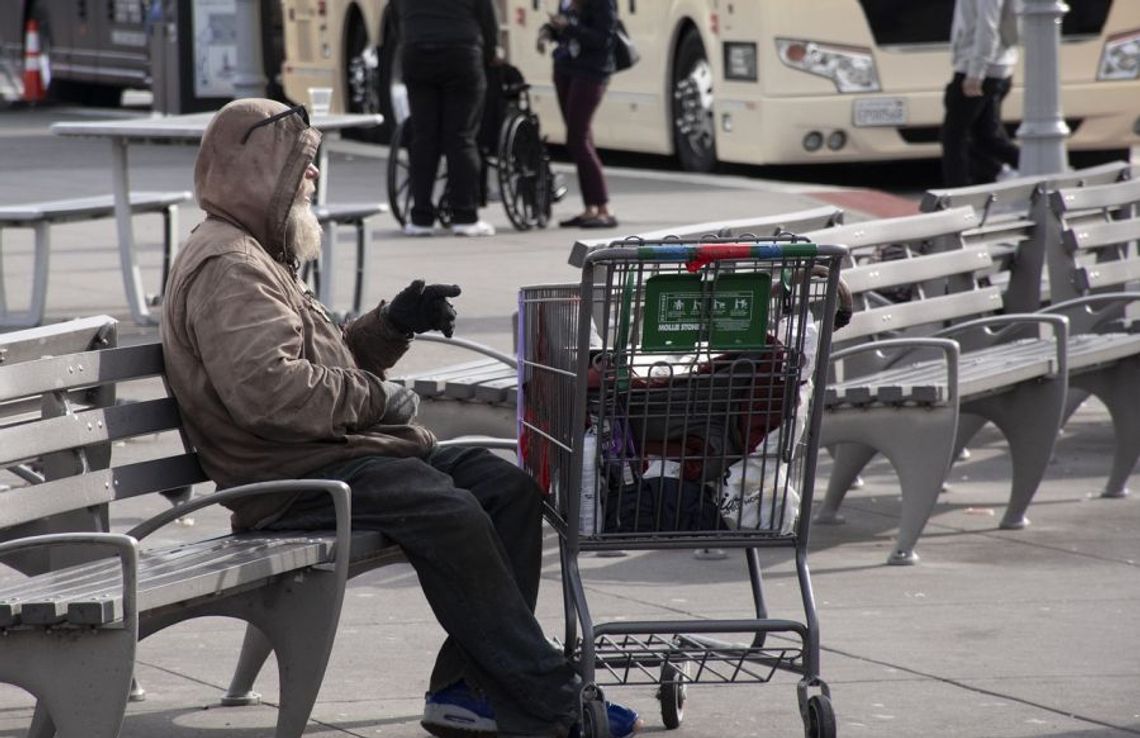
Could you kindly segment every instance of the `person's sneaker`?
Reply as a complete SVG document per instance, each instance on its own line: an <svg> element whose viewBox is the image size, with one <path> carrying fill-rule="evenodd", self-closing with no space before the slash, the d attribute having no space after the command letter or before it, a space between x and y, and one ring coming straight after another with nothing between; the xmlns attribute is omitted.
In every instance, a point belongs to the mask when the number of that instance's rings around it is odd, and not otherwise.
<svg viewBox="0 0 1140 738"><path fill-rule="evenodd" d="M462 680L434 693L429 692L425 696L425 707L421 724L426 731L439 738L485 738L496 734L498 730L491 705L485 696L473 690Z"/></svg>
<svg viewBox="0 0 1140 738"><path fill-rule="evenodd" d="M495 227L484 221L480 220L473 223L452 223L451 230L454 236L475 237L485 237L495 235Z"/></svg>
<svg viewBox="0 0 1140 738"><path fill-rule="evenodd" d="M434 235L434 228L430 226L417 225L409 221L403 227L402 231L404 235L414 237L428 237Z"/></svg>
<svg viewBox="0 0 1140 738"><path fill-rule="evenodd" d="M606 706L611 736L613 738L629 738L639 731L644 725L637 711L619 704L607 701ZM576 724L570 729L569 738L580 738L580 727Z"/></svg>

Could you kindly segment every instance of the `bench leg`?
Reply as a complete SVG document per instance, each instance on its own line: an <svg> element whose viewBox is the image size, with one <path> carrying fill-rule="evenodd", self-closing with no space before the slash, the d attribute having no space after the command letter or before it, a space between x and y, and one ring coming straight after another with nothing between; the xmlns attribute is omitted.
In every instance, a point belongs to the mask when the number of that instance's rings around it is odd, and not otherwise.
<svg viewBox="0 0 1140 738"><path fill-rule="evenodd" d="M1013 470L1009 505L999 525L1003 529L1021 529L1029 523L1025 513L1047 470L1064 414L1068 380L1067 376L1033 383L1023 383L1011 391L995 396L965 403L962 410L963 414L979 415L995 423L1008 441Z"/></svg>
<svg viewBox="0 0 1140 738"><path fill-rule="evenodd" d="M50 243L50 232L49 223L39 222L32 226L34 233L34 262L29 305L27 311L12 311L8 309L6 292L4 288L2 263L0 263L0 328L7 329L34 327L42 324L46 305L46 295L49 265Z"/></svg>
<svg viewBox="0 0 1140 738"><path fill-rule="evenodd" d="M848 490L852 488L861 471L876 453L876 449L863 444L853 443L841 443L834 446L832 451L833 463L828 482L828 488L822 506L815 518L815 522L821 524L840 524L845 522L844 518L837 512Z"/></svg>
<svg viewBox="0 0 1140 738"><path fill-rule="evenodd" d="M1140 456L1140 412L1137 413L1135 379L1140 371L1140 358L1134 357L1102 369L1078 375L1071 379L1072 387L1080 390L1082 395L1089 392L1102 401L1107 408L1112 419L1115 447L1111 469L1101 496L1107 498L1120 498L1128 495L1127 482Z"/></svg>
<svg viewBox="0 0 1140 738"><path fill-rule="evenodd" d="M277 657L280 687L276 738L298 738L302 735L319 692L333 643L344 593L345 577L330 566L287 575L264 587L234 595L219 601L205 601L192 606L145 619L140 624L140 638L144 638L164 628L193 617L208 616L226 616L245 621L263 634Z"/></svg>
<svg viewBox="0 0 1140 738"><path fill-rule="evenodd" d="M0 681L17 685L36 696L38 701L28 738L115 738L121 729L132 676L136 641L134 631L127 629L107 629L82 633L59 631L9 631L0 646Z"/></svg>
<svg viewBox="0 0 1140 738"><path fill-rule="evenodd" d="M236 669L227 692L221 699L221 704L225 706L246 706L259 704L262 696L252 689L256 678L272 651L272 644L260 630L252 625L248 625L246 631Z"/></svg>
<svg viewBox="0 0 1140 738"><path fill-rule="evenodd" d="M170 267L177 254L179 233L178 232L178 211L176 205L170 205L163 210L164 232L164 241L163 262L160 291L159 296L165 295Z"/></svg>
<svg viewBox="0 0 1140 738"><path fill-rule="evenodd" d="M919 559L913 549L935 505L952 458L958 420L958 407L943 406L925 409L879 407L866 409L842 410L825 415L821 436L821 446L842 445L842 453L854 453L854 460L841 471L844 478L829 486L820 515L834 518L840 503L854 477L850 471L865 454L859 450L860 446L877 450L886 456L898 475L901 492L899 530L895 547L887 559L889 564L915 564Z"/></svg>

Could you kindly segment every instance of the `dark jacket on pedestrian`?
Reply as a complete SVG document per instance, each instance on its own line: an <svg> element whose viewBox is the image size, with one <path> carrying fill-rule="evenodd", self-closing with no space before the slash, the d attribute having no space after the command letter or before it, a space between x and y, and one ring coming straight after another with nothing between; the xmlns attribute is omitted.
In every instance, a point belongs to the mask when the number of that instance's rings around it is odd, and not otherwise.
<svg viewBox="0 0 1140 738"><path fill-rule="evenodd" d="M498 25L493 0L397 0L392 5L393 17L402 41L407 46L436 47L461 46L473 46L481 49L484 61L488 65L494 57L498 41Z"/></svg>
<svg viewBox="0 0 1140 738"><path fill-rule="evenodd" d="M434 446L434 435L418 424L380 425L387 402L382 375L408 349L409 339L391 326L379 307L340 329L298 280L286 236L286 217L321 138L295 114L254 130L244 144L240 141L252 125L287 108L269 100L238 100L221 109L204 135L195 166L196 199L208 217L194 229L173 264L163 302L162 338L167 376L203 468L220 488L250 482L297 477L320 467L366 455L421 456ZM232 502L234 528L252 528L273 520L292 502L293 496L263 496Z"/></svg>
<svg viewBox="0 0 1140 738"><path fill-rule="evenodd" d="M615 72L614 50L617 16L616 0L575 0L561 12L568 19L568 25L555 33L553 38L559 43L553 54L555 72L603 79L607 78Z"/></svg>

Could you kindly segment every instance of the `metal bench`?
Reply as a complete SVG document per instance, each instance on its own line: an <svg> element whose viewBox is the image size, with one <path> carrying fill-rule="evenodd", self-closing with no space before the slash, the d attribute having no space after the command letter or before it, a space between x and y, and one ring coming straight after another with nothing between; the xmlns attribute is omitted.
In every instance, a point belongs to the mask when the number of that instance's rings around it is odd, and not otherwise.
<svg viewBox="0 0 1140 738"><path fill-rule="evenodd" d="M148 390L159 388L164 369L161 344L116 347L114 319L102 317L0 335L0 468L25 468L33 483L0 490L0 556L27 578L9 577L0 582L0 680L21 686L38 698L30 736L117 736L130 689L135 642L170 625L202 615L227 615L247 621L277 655L281 684L276 736L300 736L317 696L334 637L345 583L350 574L392 560L394 550L378 534L350 532L348 487L331 481L296 480L248 485L203 496L166 510L120 534L108 534L111 505L208 481L194 453L179 438L128 446L123 459L111 447L117 441L171 431L181 437L181 421L175 401L160 389L155 399L116 403L119 384L145 379ZM137 543L184 514L242 496L284 493L315 489L331 495L337 510L338 529L325 533L216 533L209 538L167 547L150 547Z"/></svg>
<svg viewBox="0 0 1140 738"><path fill-rule="evenodd" d="M877 451L886 455L898 474L902 493L899 532L889 563L911 563L917 560L913 548L935 504L951 462L979 426L959 425L959 418L978 417L995 423L1008 440L1013 467L1010 501L1001 526L1023 527L1025 510L1044 475L1062 418L1067 387L1067 319L1055 315L1002 314L1002 289L988 281L996 269L993 256L985 245L968 245L962 236L982 220L972 207L866 222L803 235L813 241L844 244L852 251L843 276L854 297L856 312L849 326L835 334L831 383L827 390L821 443L832 447L835 459L826 496L816 518L820 522L840 522L839 507L850 485ZM883 247L897 248L899 259L883 261Z"/></svg>
<svg viewBox="0 0 1140 738"><path fill-rule="evenodd" d="M42 323L46 304L50 248L50 225L112 217L114 213L113 195L50 201L0 207L0 237L4 228L20 227L34 229L34 265L29 308L24 311L9 311L3 285L2 252L0 252L0 327L7 328L31 327ZM162 273L164 280L178 243L177 206L192 199L191 192L133 192L129 195L132 214L158 213L164 217L164 261Z"/></svg>
<svg viewBox="0 0 1140 738"><path fill-rule="evenodd" d="M1071 324L1070 379L1077 400L1093 394L1105 404L1113 421L1115 448L1112 466L1101 496L1122 497L1128 494L1126 485L1140 455L1140 419L1134 394L1136 381L1140 373L1140 317L1137 312L1140 296L1140 179L1104 185L1061 189L1051 192L1039 226L1046 241L1046 259L1055 302L1043 311L1067 316ZM1089 218L1089 212L1098 214L1100 218Z"/></svg>
<svg viewBox="0 0 1140 738"><path fill-rule="evenodd" d="M391 379L416 391L426 402L421 402L419 419L442 439L455 439L468 437L514 439L517 435L517 365L514 357L475 342L437 337L429 334L416 338L450 345L477 354L480 358ZM824 228L842 222L843 211L830 205L796 212L745 219L702 223L636 235L631 238L653 238L751 234L762 236L788 231L794 232ZM612 238L575 242L569 257L569 264L580 267L586 252L612 243Z"/></svg>

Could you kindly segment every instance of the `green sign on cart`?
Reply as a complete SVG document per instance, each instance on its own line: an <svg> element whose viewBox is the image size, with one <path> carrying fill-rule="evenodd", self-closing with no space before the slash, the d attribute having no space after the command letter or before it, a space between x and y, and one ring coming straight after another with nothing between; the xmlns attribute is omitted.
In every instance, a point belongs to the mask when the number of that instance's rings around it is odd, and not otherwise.
<svg viewBox="0 0 1140 738"><path fill-rule="evenodd" d="M771 275L764 272L718 274L711 282L698 274L667 274L650 277L645 282L643 349L675 352L693 349L703 340L707 340L709 349L724 350L760 349L764 346L767 332L768 302L771 291Z"/></svg>

